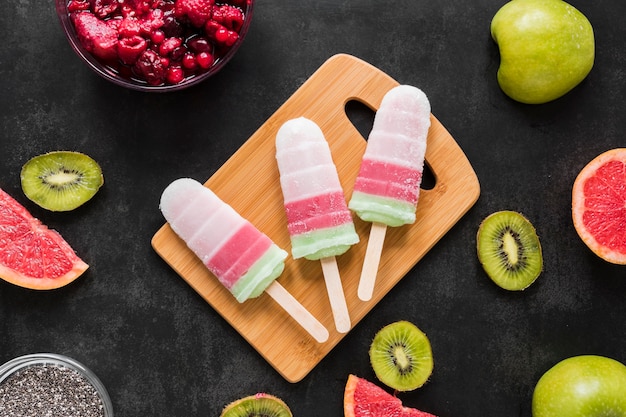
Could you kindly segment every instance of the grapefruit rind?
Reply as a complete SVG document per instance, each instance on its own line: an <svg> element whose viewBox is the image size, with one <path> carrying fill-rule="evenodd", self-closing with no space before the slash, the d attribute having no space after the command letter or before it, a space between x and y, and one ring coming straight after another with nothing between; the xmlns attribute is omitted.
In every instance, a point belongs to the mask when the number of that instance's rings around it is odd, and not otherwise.
<svg viewBox="0 0 626 417"><path fill-rule="evenodd" d="M350 374L345 387L344 396L344 417L386 417L390 416L399 417L436 417L436 416L414 408L404 407L401 400L370 381Z"/></svg>
<svg viewBox="0 0 626 417"><path fill-rule="evenodd" d="M89 266L79 258L71 247L58 232L50 229L35 218L20 204L0 188L0 278L8 282L21 287L38 290L49 290L63 287L78 278Z"/></svg>
<svg viewBox="0 0 626 417"><path fill-rule="evenodd" d="M580 237L593 253L608 262L622 265L626 264L626 148L616 148L600 154L586 165L580 172L574 182L572 190L572 216L574 227Z"/></svg>

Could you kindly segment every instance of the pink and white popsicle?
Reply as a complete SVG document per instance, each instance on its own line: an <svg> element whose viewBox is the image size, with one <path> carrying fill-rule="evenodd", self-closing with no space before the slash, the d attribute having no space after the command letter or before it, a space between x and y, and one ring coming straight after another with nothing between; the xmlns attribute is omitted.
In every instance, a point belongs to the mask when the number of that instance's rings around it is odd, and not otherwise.
<svg viewBox="0 0 626 417"><path fill-rule="evenodd" d="M400 85L387 92L384 97L375 117L349 206L363 221L373 222L358 290L359 298L365 301L371 299L387 226L395 227L414 222L421 184L428 131L430 126L430 104L426 95L418 88L407 85Z"/></svg>
<svg viewBox="0 0 626 417"><path fill-rule="evenodd" d="M265 291L271 296L320 343L328 339L328 331L311 314L276 281L284 269L284 261L288 254L216 195L208 188L193 179L182 178L174 181L163 191L160 202L160 209L173 230L187 245L190 249L230 292L240 303L260 295Z"/></svg>
<svg viewBox="0 0 626 417"><path fill-rule="evenodd" d="M346 333L351 327L350 320L336 262L335 257L344 253L359 240L353 224L352 216L346 204L342 186L326 139L319 126L311 120L301 117L285 122L280 128L276 137L276 155L292 247L292 254L295 260L302 257L311 260L320 260L321 262L337 330Z"/></svg>

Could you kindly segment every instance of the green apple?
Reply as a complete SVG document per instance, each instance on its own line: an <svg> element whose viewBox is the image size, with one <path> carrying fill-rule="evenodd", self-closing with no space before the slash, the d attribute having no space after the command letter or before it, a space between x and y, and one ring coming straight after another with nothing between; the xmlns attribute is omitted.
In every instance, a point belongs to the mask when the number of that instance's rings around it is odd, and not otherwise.
<svg viewBox="0 0 626 417"><path fill-rule="evenodd" d="M492 37L497 44L500 52L500 65L497 75L498 83L505 94L517 101L530 104L539 104L548 102L563 96L581 82L591 70L594 62L595 50L594 34L591 24L583 14L571 5L561 0L512 0L501 7L492 19L490 28Z"/></svg>
<svg viewBox="0 0 626 417"><path fill-rule="evenodd" d="M582 355L568 358L556 364L540 378L535 388L532 399L532 417L626 417L626 366L616 360L601 356L591 355Z"/></svg>

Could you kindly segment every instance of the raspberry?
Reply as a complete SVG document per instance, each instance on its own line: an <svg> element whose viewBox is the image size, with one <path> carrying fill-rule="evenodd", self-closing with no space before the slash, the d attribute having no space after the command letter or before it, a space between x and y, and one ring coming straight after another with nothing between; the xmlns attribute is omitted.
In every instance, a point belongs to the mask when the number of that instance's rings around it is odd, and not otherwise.
<svg viewBox="0 0 626 417"><path fill-rule="evenodd" d="M145 35L149 35L156 30L161 28L165 25L164 14L162 10L158 9L152 10L141 18L141 28Z"/></svg>
<svg viewBox="0 0 626 417"><path fill-rule="evenodd" d="M102 19L106 18L113 13L118 9L119 4L117 0L91 0L91 9L94 14L98 17Z"/></svg>
<svg viewBox="0 0 626 417"><path fill-rule="evenodd" d="M118 29L118 33L120 37L131 37L139 35L141 32L141 23L137 18L133 17L126 17L120 21Z"/></svg>
<svg viewBox="0 0 626 417"><path fill-rule="evenodd" d="M176 0L175 7L175 15L178 19L187 20L195 27L201 27L210 19L214 2L214 0Z"/></svg>
<svg viewBox="0 0 626 417"><path fill-rule="evenodd" d="M115 19L110 19L104 21L109 29L118 33L118 39L119 37L119 29L121 24L121 20Z"/></svg>
<svg viewBox="0 0 626 417"><path fill-rule="evenodd" d="M119 39L117 47L118 56L121 62L127 65L131 65L135 63L138 59L141 54L147 49L147 43L145 39L140 36L136 35L135 36Z"/></svg>
<svg viewBox="0 0 626 417"><path fill-rule="evenodd" d="M223 5L221 6L215 6L213 10L212 19L222 25L228 29L238 32L241 28L243 24L244 18L243 12L239 8L228 5Z"/></svg>
<svg viewBox="0 0 626 417"><path fill-rule="evenodd" d="M118 38L117 31L98 18L94 14L87 12L72 13L71 18L77 33L78 38L86 50L98 58L108 62L117 59L117 46Z"/></svg>
<svg viewBox="0 0 626 417"><path fill-rule="evenodd" d="M126 13L129 13L137 17L140 17L151 10L151 3L146 0L120 0L122 7Z"/></svg>
<svg viewBox="0 0 626 417"><path fill-rule="evenodd" d="M90 1L88 0L70 0L67 6L68 12L72 12L88 10L90 9Z"/></svg>
<svg viewBox="0 0 626 417"><path fill-rule="evenodd" d="M166 78L167 70L157 53L147 48L139 57L134 66L136 73L150 85L154 86L163 84Z"/></svg>
<svg viewBox="0 0 626 417"><path fill-rule="evenodd" d="M177 38L171 37L166 39L159 45L159 55L165 57L169 55L177 48L182 44L182 38Z"/></svg>

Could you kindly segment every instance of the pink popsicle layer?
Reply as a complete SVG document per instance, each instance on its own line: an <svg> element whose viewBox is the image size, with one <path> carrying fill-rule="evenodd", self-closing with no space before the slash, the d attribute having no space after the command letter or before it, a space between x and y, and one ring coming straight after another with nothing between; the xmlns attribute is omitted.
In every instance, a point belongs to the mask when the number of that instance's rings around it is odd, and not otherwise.
<svg viewBox="0 0 626 417"><path fill-rule="evenodd" d="M388 197L404 201L411 204L417 204L418 198L418 189L421 182L422 172L418 170L389 163L367 159L363 159L359 174L355 183L354 190L379 196Z"/></svg>
<svg viewBox="0 0 626 417"><path fill-rule="evenodd" d="M206 266L218 276L221 277L220 281L230 290L237 282L252 266L256 262L265 254L272 244L272 241L265 235L261 234L251 224L247 223L240 228L215 254L212 258L207 261Z"/></svg>
<svg viewBox="0 0 626 417"><path fill-rule="evenodd" d="M350 213L346 208L343 192L333 192L320 195L284 204L287 217L289 233L292 235L296 235L312 231L318 229L333 227L352 222L352 218Z"/></svg>

